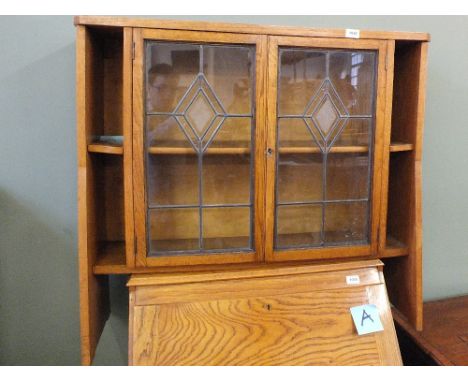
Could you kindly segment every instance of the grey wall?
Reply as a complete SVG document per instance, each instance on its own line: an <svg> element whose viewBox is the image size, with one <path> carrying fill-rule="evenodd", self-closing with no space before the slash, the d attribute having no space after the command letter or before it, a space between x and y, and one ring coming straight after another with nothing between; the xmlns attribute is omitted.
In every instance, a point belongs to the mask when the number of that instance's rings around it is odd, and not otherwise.
<svg viewBox="0 0 468 382"><path fill-rule="evenodd" d="M75 40L72 16L58 17L0 17L0 295L0 364L79 364L79 309L78 305L75 116ZM424 246L424 295L426 300L468 293L468 127L468 17L332 17L314 16L280 17L228 16L206 17L197 16L182 19L302 26L421 31L433 34L430 47L423 168ZM98 348L95 364L126 364L126 304L125 277L116 277L111 279L113 304L111 317Z"/></svg>

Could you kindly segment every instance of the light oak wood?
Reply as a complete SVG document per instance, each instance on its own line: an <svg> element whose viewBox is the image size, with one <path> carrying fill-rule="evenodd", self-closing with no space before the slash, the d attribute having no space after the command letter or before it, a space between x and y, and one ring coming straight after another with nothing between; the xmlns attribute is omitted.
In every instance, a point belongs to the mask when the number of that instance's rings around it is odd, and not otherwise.
<svg viewBox="0 0 468 382"><path fill-rule="evenodd" d="M95 153L107 154L116 155L123 155L124 150L122 146L120 145L103 144L99 143L92 143L87 145L88 152Z"/></svg>
<svg viewBox="0 0 468 382"><path fill-rule="evenodd" d="M282 277L270 276L247 278L233 278L218 281L145 286L143 280L129 282L132 305L131 336L129 340L129 363L133 365L379 365L402 365L385 289L379 265L359 267L357 263L352 263L349 270L331 271L322 266L318 273L309 268L309 273ZM357 337L351 317L349 307L371 302L377 305L385 330L379 333ZM361 284L357 287L346 284L346 276L351 272L360 276ZM151 283L151 275L144 280Z"/></svg>
<svg viewBox="0 0 468 382"><path fill-rule="evenodd" d="M133 112L132 108L133 86L132 78L133 70L133 29L128 27L123 29L123 54L122 77L123 86L122 103L123 134L124 138L123 145L124 152L123 165L123 173L124 177L123 182L124 191L125 225L125 246L126 262L127 266L131 267L135 267L135 250L134 235L135 229L134 224L133 173Z"/></svg>
<svg viewBox="0 0 468 382"><path fill-rule="evenodd" d="M115 27L151 28L166 29L175 29L200 31L224 32L253 34L286 35L312 37L334 37L345 38L346 33L346 29L333 29L303 28L279 26L268 26L247 24L243 24L208 22L201 22L174 20L160 20L136 18L95 16L76 16L74 21L75 25L95 25ZM414 40L429 41L431 36L427 33L413 32L366 31L361 29L360 34L361 39L369 39Z"/></svg>
<svg viewBox="0 0 468 382"><path fill-rule="evenodd" d="M137 257L136 266L169 266L195 264L210 264L248 262L261 261L263 257L263 235L264 203L263 199L264 169L264 126L265 122L263 105L265 80L266 60L266 38L253 35L238 35L226 33L219 33L157 30L151 29L134 30L135 45L134 76L134 150L135 222L137 246ZM149 257L146 238L149 230L146 226L146 209L150 202L145 196L149 194L145 187L145 178L143 103L143 81L144 59L143 44L146 39L159 40L216 43L254 44L256 48L255 98L256 104L255 148L254 185L254 236L255 250L244 253L239 253L227 250L222 253L207 256L191 255ZM188 230L181 227L177 230L170 226L158 226L155 221L153 226L158 228L158 237L164 240L177 240L196 239L197 230L195 215L198 211L183 211L188 219L194 222ZM168 164L166 172L161 176L167 180L172 177L175 183L178 176L177 171L169 171L171 164L186 168L183 172L188 174L194 170L186 160L180 165L172 159L163 159ZM224 232L219 232L220 237L235 237L244 235L244 224L225 226ZM183 193L196 188L194 183L178 190L170 190L171 199L179 199L173 193ZM214 168L213 177L219 178L230 164L225 162L224 167L220 166ZM236 186L251 181L248 177L239 176L230 187L235 190ZM215 221L211 224L210 216L206 216L206 227L213 227L216 232L220 231ZM206 187L206 194L215 195L220 191L213 188L214 183ZM218 154L220 149L216 148L210 148L211 153ZM160 150L160 147L149 149L149 153ZM166 200L169 196L157 195L159 199ZM207 239L213 237L214 233L206 235ZM179 154L182 149L178 148L174 151ZM192 181L197 182L194 177Z"/></svg>
<svg viewBox="0 0 468 382"><path fill-rule="evenodd" d="M342 271L346 270L351 271L355 269L373 268L383 266L382 262L378 260L362 260L354 262L346 262L340 261L321 263L307 263L271 264L241 265L236 265L229 267L210 266L203 269L170 269L166 271L162 269L146 274L135 275L127 282L128 287L179 284L219 280L226 280L248 278L294 275L298 274Z"/></svg>
<svg viewBox="0 0 468 382"><path fill-rule="evenodd" d="M428 34L421 33L361 31L361 39L345 39L344 30L258 26L235 24L80 16L75 19L77 31L78 242L80 278L80 315L83 364L90 364L109 311L107 274L141 274L131 280L131 322L181 313L176 306L172 311L138 305L137 290L146 290L146 296L152 296L152 288L162 288L164 297L156 301L164 306L178 292L196 300L186 301L180 296L180 305L188 304L199 310L200 317L215 306L203 296L207 287L214 297L219 292L212 286L219 282L225 292L221 310L232 307L242 313L247 303L255 304L261 299L278 298L285 307L294 305L297 293L307 295L307 275L324 271L324 267L340 276L347 259L363 266L362 259L381 258L386 263L385 272L391 300L416 328L422 329L422 271L421 168ZM307 141L308 131L293 130L298 127L291 124L291 133L283 134L277 148L276 125L277 106L299 108L300 91L292 85L283 87L287 98L277 98L278 45L330 49L356 49L377 51L375 112L376 118L372 167L370 244L312 249L273 250L276 152L292 162L315 171L320 150ZM255 142L250 142L248 121L241 121L216 138L203 155L213 180L204 188L208 199L215 205L223 199L236 200L242 199L253 175L254 200L254 250L243 253L229 250L215 254L148 257L148 245L187 246L197 238L192 229L168 224L158 227L158 241L147 242L146 233L157 228L147 223L146 207L158 198L167 202L187 198L195 180L191 164L196 158L194 150L181 140L181 134L170 130L145 152L144 133L144 39L164 41L255 45ZM230 220L243 221L234 214L207 214L206 241L222 239L226 242L244 242L246 235L244 224L229 224ZM328 153L339 164L346 155L364 161L369 151L361 125L354 125ZM288 193L279 190L281 197L307 198L319 193L320 184L300 175L291 166L282 173L289 184ZM349 181L353 176L357 190L362 188L360 166L347 173L337 165L328 170L334 177L333 190L336 194L345 193ZM302 222L312 210L303 207L303 217L281 235L282 243L292 242L305 235L313 236L312 222L305 233ZM325 235L338 238L346 230L342 223L349 220L349 210L336 209ZM159 164L158 175L166 186L157 188L145 184L146 165ZM385 341L376 337L374 342L377 352L393 364L400 358L385 349ZM274 296L263 295L260 278L277 282ZM97 143L97 136L123 136L123 145ZM141 348L147 345L146 337L158 323L144 327L138 343ZM383 288L367 292L376 300L387 299ZM251 156L254 161L253 174L246 173L245 160ZM220 181L226 173L238 175L228 186ZM231 289L227 285L238 278L246 289ZM226 82L229 75L221 71L214 74L217 81ZM185 187L176 186L180 171L184 174ZM139 337L138 327L130 326L131 337ZM371 284L369 288L383 285L383 275L379 272L380 284ZM369 81L364 80L360 87L369 88ZM352 361L341 354L343 364ZM152 348L154 357L162 349ZM282 284L292 287L281 292ZM164 354L166 360L178 358ZM295 319L288 316L285 323Z"/></svg>
<svg viewBox="0 0 468 382"><path fill-rule="evenodd" d="M413 143L414 151L393 154L390 159L390 164L388 192L388 208L386 224L387 235L391 235L408 246L408 256L396 259L387 260L386 272L388 272L389 288L389 294L393 304L401 311L418 330L422 330L423 322L422 299L422 174L421 166L423 125L424 121L425 88L427 67L427 43L397 44L395 52L395 66L392 122L392 139Z"/></svg>
<svg viewBox="0 0 468 382"><path fill-rule="evenodd" d="M381 197L380 213L381 217L380 222L380 231L378 247L380 257L381 256L386 246L387 234L386 235L387 220L388 194L389 172L389 166L391 147L392 111L393 86L394 66L395 42L390 40L387 44L387 67L386 86L385 115L383 135L382 171L381 176L382 174L381 180L382 184L381 189L382 190Z"/></svg>
<svg viewBox="0 0 468 382"><path fill-rule="evenodd" d="M159 155L196 155L192 148L172 147L161 147L151 147L147 150L150 154ZM233 155L250 154L250 148L228 147L224 147L222 148L209 148L205 151L205 155L224 155L222 154ZM321 153L321 150L317 147L302 147L280 147L278 152L285 154L300 154ZM367 146L335 146L330 149L329 153L365 153L369 151ZM121 154L121 151L118 150L118 146L109 146L92 144L88 146L88 151L97 152ZM407 143L392 143L390 146L390 152L397 152L412 151L415 145Z"/></svg>
<svg viewBox="0 0 468 382"><path fill-rule="evenodd" d="M414 145L410 143L391 143L390 146L389 151L392 152L399 152L410 151L414 150Z"/></svg>
<svg viewBox="0 0 468 382"><path fill-rule="evenodd" d="M94 119L92 81L94 74L93 68L94 62L94 47L90 36L85 27L77 27L76 55L77 59L76 98L77 106L77 143L78 165L78 239L80 294L80 326L81 348L81 363L90 366L102 331L109 314L108 291L107 276L98 277L93 274L92 268L97 256L97 250L94 201L93 184L95 179L95 175L87 153L87 133L93 129Z"/></svg>

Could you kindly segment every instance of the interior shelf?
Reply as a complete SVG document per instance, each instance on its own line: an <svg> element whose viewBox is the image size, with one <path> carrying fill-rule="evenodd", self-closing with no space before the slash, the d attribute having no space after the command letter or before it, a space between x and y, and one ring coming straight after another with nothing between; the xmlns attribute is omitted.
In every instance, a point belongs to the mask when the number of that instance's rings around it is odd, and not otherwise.
<svg viewBox="0 0 468 382"><path fill-rule="evenodd" d="M107 154L116 155L123 155L123 147L121 144L117 144L103 143L98 142L94 143L88 144L88 152L95 153Z"/></svg>

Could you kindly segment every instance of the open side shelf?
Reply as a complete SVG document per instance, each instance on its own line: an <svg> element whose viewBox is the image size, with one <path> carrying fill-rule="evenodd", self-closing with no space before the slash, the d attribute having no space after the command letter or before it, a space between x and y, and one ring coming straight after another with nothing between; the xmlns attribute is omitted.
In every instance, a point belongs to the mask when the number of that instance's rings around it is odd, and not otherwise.
<svg viewBox="0 0 468 382"><path fill-rule="evenodd" d="M412 143L394 142L390 144L390 152L402 152L411 151L414 149L414 145Z"/></svg>
<svg viewBox="0 0 468 382"><path fill-rule="evenodd" d="M114 155L123 155L123 146L120 144L97 143L96 143L90 143L92 144L88 144L88 152L93 153L109 154Z"/></svg>

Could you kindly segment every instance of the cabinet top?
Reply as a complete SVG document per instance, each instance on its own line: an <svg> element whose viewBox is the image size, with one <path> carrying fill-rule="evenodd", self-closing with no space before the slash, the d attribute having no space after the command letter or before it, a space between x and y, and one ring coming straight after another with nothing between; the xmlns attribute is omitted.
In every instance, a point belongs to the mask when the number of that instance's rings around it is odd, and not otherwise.
<svg viewBox="0 0 468 382"><path fill-rule="evenodd" d="M232 23L172 20L149 19L105 16L75 16L74 21L74 25L85 25L94 26L117 27L152 28L167 29L221 32L254 34L295 36L314 37L343 38L347 37L347 29L335 29L313 28L282 26L274 26ZM429 33L419 32L374 31L366 30L360 30L359 39L405 40L414 41L430 41L430 37Z"/></svg>

